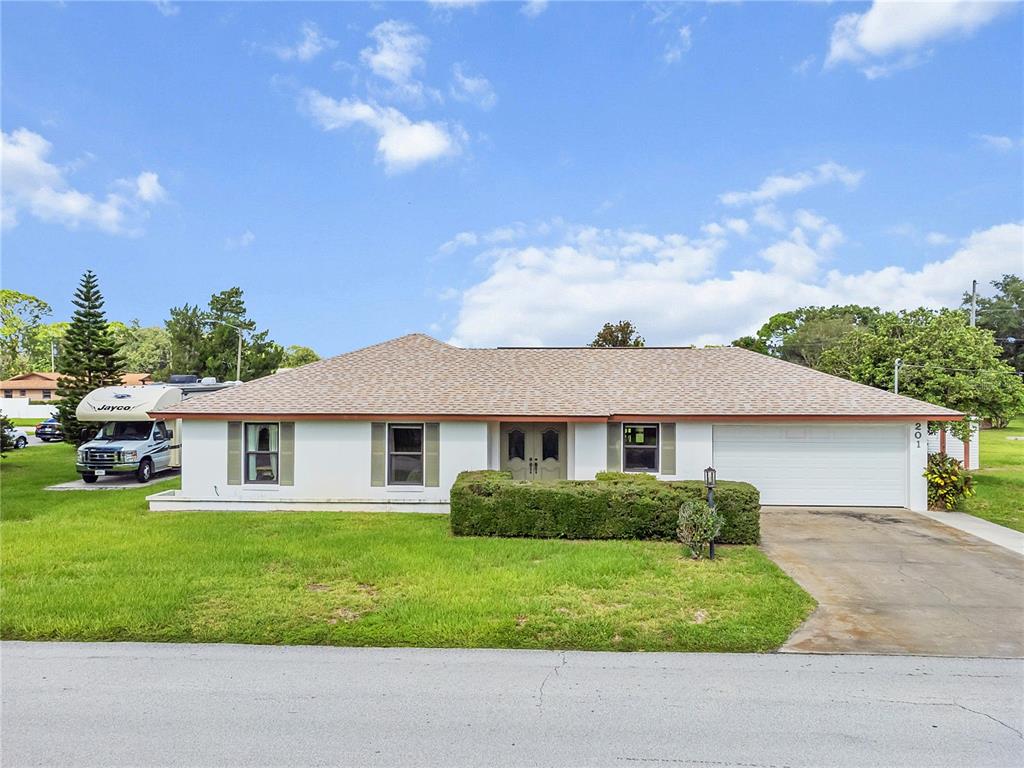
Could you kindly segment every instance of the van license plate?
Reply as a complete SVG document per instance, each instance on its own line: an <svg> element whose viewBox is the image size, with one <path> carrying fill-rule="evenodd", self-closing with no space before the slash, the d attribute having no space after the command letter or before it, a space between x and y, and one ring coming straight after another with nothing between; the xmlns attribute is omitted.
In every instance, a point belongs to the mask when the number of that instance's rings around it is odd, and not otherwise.
<svg viewBox="0 0 1024 768"><path fill-rule="evenodd" d="M103 476L106 474L105 470L99 469L95 471L95 475L99 476Z"/></svg>

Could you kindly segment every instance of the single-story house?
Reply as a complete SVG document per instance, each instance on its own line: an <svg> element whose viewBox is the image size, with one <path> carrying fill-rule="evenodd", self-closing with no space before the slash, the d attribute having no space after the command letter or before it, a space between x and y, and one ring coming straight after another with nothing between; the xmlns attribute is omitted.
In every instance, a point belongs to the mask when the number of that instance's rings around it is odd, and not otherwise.
<svg viewBox="0 0 1024 768"><path fill-rule="evenodd" d="M56 372L43 371L23 373L6 380L0 381L0 393L5 399L20 398L28 398L33 401L57 401L61 399L56 392L59 380L62 375ZM122 383L126 386L139 386L152 383L152 376L148 373L125 373L122 377Z"/></svg>
<svg viewBox="0 0 1024 768"><path fill-rule="evenodd" d="M739 348L457 348L424 335L413 334L198 397L151 416L181 420L182 488L148 497L153 510L384 510L447 511L450 487L461 470L504 469L523 480L588 479L605 470L651 473L662 479L701 479L705 467L714 466L720 479L749 481L758 487L765 505L890 506L926 510L927 421L962 419L961 413L859 384Z"/></svg>

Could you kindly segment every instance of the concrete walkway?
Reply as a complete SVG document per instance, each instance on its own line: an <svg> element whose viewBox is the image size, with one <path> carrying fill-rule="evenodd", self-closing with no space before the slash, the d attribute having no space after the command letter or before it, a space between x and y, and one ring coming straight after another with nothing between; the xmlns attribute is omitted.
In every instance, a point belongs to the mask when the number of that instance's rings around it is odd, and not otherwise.
<svg viewBox="0 0 1024 768"><path fill-rule="evenodd" d="M900 509L765 507L762 513L762 549L820 602L817 610L790 638L782 650L802 652L912 654L957 656L1024 657L1024 557L920 514Z"/></svg>
<svg viewBox="0 0 1024 768"><path fill-rule="evenodd" d="M935 521L972 535L981 539L1005 548L1020 555L1024 555L1024 533L991 522L966 513L951 511L928 511L918 513Z"/></svg>
<svg viewBox="0 0 1024 768"><path fill-rule="evenodd" d="M847 656L586 653L533 651L386 649L130 644L3 643L1 647L3 766L488 766L669 766L707 768L790 766L1012 766L1024 764L1024 664L1012 660Z"/></svg>

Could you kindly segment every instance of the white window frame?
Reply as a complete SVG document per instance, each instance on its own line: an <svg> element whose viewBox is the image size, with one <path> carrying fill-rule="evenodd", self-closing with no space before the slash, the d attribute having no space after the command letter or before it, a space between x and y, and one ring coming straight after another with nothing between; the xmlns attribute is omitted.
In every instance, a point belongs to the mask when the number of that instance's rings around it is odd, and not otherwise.
<svg viewBox="0 0 1024 768"><path fill-rule="evenodd" d="M620 438L621 448L621 454L620 459L623 472L636 473L643 473L655 475L660 475L662 463L661 458L661 447L662 449L660 423L654 422L623 422L621 426ZM656 464L656 468L652 470L648 469L626 469L626 453L627 447L625 437L625 431L627 427L653 427L656 429L657 441L655 448Z"/></svg>
<svg viewBox="0 0 1024 768"><path fill-rule="evenodd" d="M272 488L279 487L280 483L281 421L273 421L259 420L259 421L242 422L242 485L260 488ZM248 457L250 452L248 448L248 426L253 425L276 425L278 429L278 451L261 452L253 451L253 453L277 453L277 462L275 481L257 481L248 479Z"/></svg>
<svg viewBox="0 0 1024 768"><path fill-rule="evenodd" d="M426 472L425 461L426 451L425 438L425 422L395 421L397 422L386 422L385 437L385 487L397 490L417 491L425 488ZM419 453L421 460L421 481L417 483L392 483L391 466L392 453L391 448L391 427L418 427L421 432L421 449ZM408 452L400 452L396 455L416 455Z"/></svg>

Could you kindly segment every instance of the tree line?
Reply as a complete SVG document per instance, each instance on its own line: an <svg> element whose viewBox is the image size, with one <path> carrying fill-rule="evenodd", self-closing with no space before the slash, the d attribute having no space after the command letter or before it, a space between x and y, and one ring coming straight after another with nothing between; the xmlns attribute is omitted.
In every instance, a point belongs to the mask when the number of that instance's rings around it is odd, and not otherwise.
<svg viewBox="0 0 1024 768"><path fill-rule="evenodd" d="M282 367L294 367L318 360L319 356L309 347L297 345L283 347L269 338L269 330L257 330L257 323L247 315L242 288L233 287L212 295L206 306L184 304L170 309L168 318L162 326L142 326L137 319L126 322L101 319L115 353L119 372L148 372L157 380L165 380L171 374L191 374L228 380L235 379L239 328L242 336L242 380L248 380L269 374ZM54 312L48 303L37 297L9 289L0 291L0 378L6 379L29 371L60 371L74 364L68 357L75 354L74 336L71 332L72 321L47 322ZM96 277L91 271L84 275L74 300L77 309L79 301L103 304Z"/></svg>
<svg viewBox="0 0 1024 768"><path fill-rule="evenodd" d="M856 305L802 307L770 316L755 334L732 341L732 345L878 388L893 391L899 359L899 393L990 420L994 426L1005 426L1010 419L1024 413L1024 281L1018 275L1006 275L992 283L993 294L977 299L976 326L969 325L970 294L965 294L961 309L915 309L883 312L879 308ZM644 346L644 340L631 322L606 323L590 346ZM959 425L951 427L956 432L965 429Z"/></svg>

